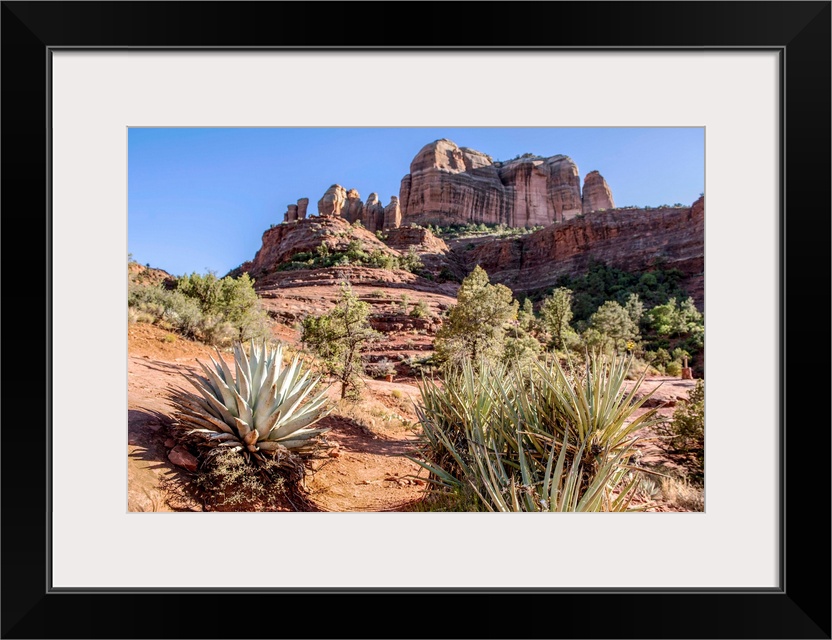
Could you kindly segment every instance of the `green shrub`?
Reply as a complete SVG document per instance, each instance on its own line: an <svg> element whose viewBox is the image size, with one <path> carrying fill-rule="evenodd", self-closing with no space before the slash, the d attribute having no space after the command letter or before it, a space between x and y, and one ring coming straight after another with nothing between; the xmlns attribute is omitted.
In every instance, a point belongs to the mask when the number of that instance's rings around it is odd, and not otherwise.
<svg viewBox="0 0 832 640"><path fill-rule="evenodd" d="M440 271L438 278L438 282L462 282L446 265Z"/></svg>
<svg viewBox="0 0 832 640"><path fill-rule="evenodd" d="M542 350L540 342L529 334L518 327L513 331L508 331L505 338L503 353L502 358L504 362L525 365L532 361L537 360Z"/></svg>
<svg viewBox="0 0 832 640"><path fill-rule="evenodd" d="M318 246L314 253L302 252L295 254L290 261L277 266L276 271L288 271L302 269L314 269L354 265L389 270L400 269L415 272L424 268L421 260L413 248L404 256L398 257L388 253L379 248L372 249L369 253L364 247L360 240L353 239L348 244L345 250L332 250L324 243Z"/></svg>
<svg viewBox="0 0 832 640"><path fill-rule="evenodd" d="M704 471L704 438L705 434L704 413L704 380L698 379L694 388L689 393L687 399L681 400L677 406L671 421L663 424L663 432L670 437L670 444L675 451L681 453L693 453L695 462L694 470L698 476Z"/></svg>
<svg viewBox="0 0 832 640"><path fill-rule="evenodd" d="M410 312L410 316L416 318L426 318L430 317L430 310L428 304L423 300L419 300L413 307Z"/></svg>
<svg viewBox="0 0 832 640"><path fill-rule="evenodd" d="M665 371L666 375L673 377L677 377L681 376L682 369L682 365L677 361L671 361L665 365Z"/></svg>
<svg viewBox="0 0 832 640"><path fill-rule="evenodd" d="M176 279L174 290L169 290L160 284L152 285L128 284L128 308L134 309L134 320L149 321L193 339L216 345L230 344L234 339L244 340L265 338L270 334L268 318L253 287L253 282L247 274L235 278L227 277L219 279L213 274L201 275L195 273Z"/></svg>
<svg viewBox="0 0 832 640"><path fill-rule="evenodd" d="M424 265L415 248L411 246L405 255L399 258L400 268L415 273L423 269Z"/></svg>
<svg viewBox="0 0 832 640"><path fill-rule="evenodd" d="M402 293L400 297L400 313L404 315L408 314L409 297L407 293Z"/></svg>

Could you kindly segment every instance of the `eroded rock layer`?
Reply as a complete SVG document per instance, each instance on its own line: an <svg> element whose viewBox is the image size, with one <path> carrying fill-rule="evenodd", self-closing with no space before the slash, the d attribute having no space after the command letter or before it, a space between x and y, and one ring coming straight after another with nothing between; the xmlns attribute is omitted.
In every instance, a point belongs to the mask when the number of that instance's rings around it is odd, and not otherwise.
<svg viewBox="0 0 832 640"><path fill-rule="evenodd" d="M387 246L367 230L351 226L345 219L339 216L316 216L297 221L293 224L277 225L265 231L262 237L262 245L252 261L246 262L230 274L235 275L245 272L256 278L273 272L281 265L290 261L299 253L316 253L321 245L326 245L329 251L346 251L351 241L358 241L362 249L369 253L375 250L398 257L399 252Z"/></svg>
<svg viewBox="0 0 832 640"><path fill-rule="evenodd" d="M520 238L500 239L485 243L470 252L466 257L470 269L477 263L485 269L493 281L503 283L517 292L538 290L555 285L561 275L581 275L594 261L632 272L644 271L657 266L667 269L674 268L680 270L684 277L682 283L701 309L704 302L704 198L700 198L690 207L665 207L654 209L616 209L595 212L590 215L548 227Z"/></svg>

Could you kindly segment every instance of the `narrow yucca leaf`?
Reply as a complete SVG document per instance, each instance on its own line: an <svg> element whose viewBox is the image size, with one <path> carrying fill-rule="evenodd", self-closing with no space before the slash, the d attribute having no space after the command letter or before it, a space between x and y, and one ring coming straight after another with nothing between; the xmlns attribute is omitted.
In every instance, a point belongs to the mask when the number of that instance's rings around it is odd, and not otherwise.
<svg viewBox="0 0 832 640"><path fill-rule="evenodd" d="M532 472L528 463L523 445L519 446L517 451L519 458L520 469L524 487L531 487L536 483L532 476ZM527 511L534 511L538 509L529 493L526 493L524 498L527 504ZM519 422L517 428L517 438L518 442L522 442L522 437Z"/></svg>
<svg viewBox="0 0 832 640"><path fill-rule="evenodd" d="M483 455L480 451L475 451L473 456L478 473L474 474L468 473L468 479L469 483L480 496L483 489L489 498L484 500L484 504L489 510L510 511L505 502L500 490L500 483L496 477L495 471L487 454Z"/></svg>
<svg viewBox="0 0 832 640"><path fill-rule="evenodd" d="M622 489L616 498L612 501L609 511L622 512L628 509L635 494L635 490L639 479L637 475L634 475L630 483Z"/></svg>
<svg viewBox="0 0 832 640"><path fill-rule="evenodd" d="M563 480L563 471L566 457L568 438L565 436L561 446L556 465L552 477L546 482L550 483L549 496L549 510L556 511L561 503L562 488ZM552 448L552 453L554 453L554 442Z"/></svg>
<svg viewBox="0 0 832 640"><path fill-rule="evenodd" d="M427 480L434 483L449 487L457 487L462 485L457 479L439 466L432 465L422 460L412 456L406 455L404 457L425 469L431 474L439 478L439 481L429 478Z"/></svg>

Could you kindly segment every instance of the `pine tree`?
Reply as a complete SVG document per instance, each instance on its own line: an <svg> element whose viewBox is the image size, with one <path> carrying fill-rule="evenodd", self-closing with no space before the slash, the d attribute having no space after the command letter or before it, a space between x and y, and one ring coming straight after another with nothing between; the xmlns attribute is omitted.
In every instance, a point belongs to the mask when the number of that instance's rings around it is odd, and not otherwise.
<svg viewBox="0 0 832 640"><path fill-rule="evenodd" d="M457 303L451 310L447 319L437 334L436 345L437 357L447 362L456 363L467 357L477 363L481 359L499 359L502 355L506 333L505 324L517 319L518 302L513 300L511 290L500 284L491 285L487 274L481 267L477 266L462 282L457 297Z"/></svg>

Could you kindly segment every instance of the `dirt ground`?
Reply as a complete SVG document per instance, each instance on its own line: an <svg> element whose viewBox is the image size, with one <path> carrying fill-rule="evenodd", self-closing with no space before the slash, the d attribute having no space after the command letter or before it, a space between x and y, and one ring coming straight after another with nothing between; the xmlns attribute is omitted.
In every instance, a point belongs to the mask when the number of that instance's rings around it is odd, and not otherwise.
<svg viewBox="0 0 832 640"><path fill-rule="evenodd" d="M319 425L332 428L326 438L333 446L332 457L312 462L313 471L307 479L310 500L317 509L324 511L396 511L422 498L425 488L424 480L409 477L427 473L404 456L414 451L418 436L413 424L416 418L410 399L418 393L414 385L370 380L361 405L339 405L338 415L326 416ZM212 348L170 334L149 324L132 324L129 329L128 376L128 502L130 511L170 511L169 496L160 486L160 480L185 473L168 460L168 454L173 445L168 429L171 406L166 398L169 385L186 386L181 374L198 369L197 358L207 361L209 355L216 355ZM336 400L339 390L333 386L331 393ZM191 504L185 508L199 510L199 505Z"/></svg>
<svg viewBox="0 0 832 640"><path fill-rule="evenodd" d="M323 511L400 511L410 508L424 496L426 471L405 456L414 453L420 434L412 401L419 396L414 379L398 378L392 382L368 380L359 404L339 403L338 408L320 423L331 429L326 438L333 447L325 458L313 462L311 472L306 480L310 508ZM162 487L186 472L169 461L168 456L174 444L169 431L171 407L167 399L169 386L188 386L181 374L198 370L197 359L205 361L216 352L211 348L146 324L130 324L129 329L128 380L128 502L130 511L202 510L198 503L177 500ZM668 378L655 378L646 380L640 391L656 390L650 402L663 415L670 418L677 400L686 396L695 382ZM646 438L639 446L642 465L672 465L661 449ZM295 337L290 327L282 327L275 335L290 340ZM337 402L338 388L330 388L333 400ZM650 510L671 510L660 505ZM230 353L224 356L232 362ZM653 435L645 430L644 436Z"/></svg>

